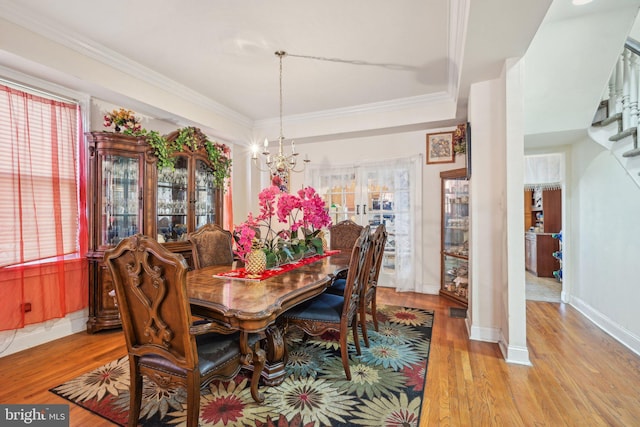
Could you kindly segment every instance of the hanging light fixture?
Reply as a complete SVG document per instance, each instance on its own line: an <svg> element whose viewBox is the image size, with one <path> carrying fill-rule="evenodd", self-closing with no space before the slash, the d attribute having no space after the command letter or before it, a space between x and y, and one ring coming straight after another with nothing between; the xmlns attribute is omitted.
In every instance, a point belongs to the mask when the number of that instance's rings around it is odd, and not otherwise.
<svg viewBox="0 0 640 427"><path fill-rule="evenodd" d="M252 158L254 165L261 171L269 171L271 175L289 172L302 172L309 161L308 157L303 160L304 163L298 169L297 156L300 154L295 151L295 144L293 140L291 142L291 151L289 155L285 154L283 146L284 142L283 129L282 123L283 119L283 101L282 78L283 73L282 58L288 54L284 51L278 51L274 53L279 57L280 67L279 77L280 89L279 97L280 103L280 109L279 113L280 123L280 135L278 139L278 153L272 155L269 150L269 139L265 138L262 154L267 168L263 169L260 165L258 159L258 152L259 148L256 145L253 150Z"/></svg>

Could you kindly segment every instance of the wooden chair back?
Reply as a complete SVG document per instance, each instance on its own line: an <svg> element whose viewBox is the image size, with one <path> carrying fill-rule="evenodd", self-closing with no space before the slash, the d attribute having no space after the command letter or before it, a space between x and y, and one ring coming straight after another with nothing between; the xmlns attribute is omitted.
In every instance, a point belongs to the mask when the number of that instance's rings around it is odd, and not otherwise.
<svg viewBox="0 0 640 427"><path fill-rule="evenodd" d="M369 276L371 257L371 239L370 226L362 226L361 232L352 249L352 253L348 269L344 294L344 298L343 319L344 317L350 324L358 310L362 289L366 286Z"/></svg>
<svg viewBox="0 0 640 427"><path fill-rule="evenodd" d="M194 262L194 268L198 269L201 268L214 265L231 265L234 259L233 248L233 238L231 233L216 224L209 223L204 225L197 230L188 234L187 240L191 242Z"/></svg>
<svg viewBox="0 0 640 427"><path fill-rule="evenodd" d="M384 249L388 234L384 224L380 224L372 235L370 253L370 264L367 274L367 278L361 290L360 313L359 317L360 321L363 338L367 347L369 346L368 332L367 327L366 318L367 307L371 307L370 312L375 330L378 331L379 327L377 316L377 288L380 271L384 254Z"/></svg>
<svg viewBox="0 0 640 427"><path fill-rule="evenodd" d="M330 249L335 250L342 250L351 251L359 237L364 227L355 223L351 220L345 220L333 225L329 228L330 236Z"/></svg>
<svg viewBox="0 0 640 427"><path fill-rule="evenodd" d="M255 345L251 386L251 393L255 401L261 402L264 398L258 390L258 383L264 366L265 354L259 347L258 336L243 339L247 345L243 352L239 333L213 322L203 322L197 325L193 324L186 286L186 277L189 266L182 255L171 252L153 238L140 234L122 240L116 247L105 252L105 263L111 272L128 352L131 378L130 395L129 427L137 426L139 420L144 376L163 386L183 385L186 389L187 403L187 427L198 426L200 387L216 378L231 379L238 373L243 365L252 361L251 354L246 361L243 353L250 353L249 345Z"/></svg>
<svg viewBox="0 0 640 427"><path fill-rule="evenodd" d="M197 368L198 360L195 339L189 332L192 320L188 299L186 295L186 276L188 265L182 255L170 252L153 238L139 234L123 240L116 247L105 254L105 262L111 271L127 347L130 356L140 356L151 353L158 354L169 360L178 367L189 370Z"/></svg>
<svg viewBox="0 0 640 427"><path fill-rule="evenodd" d="M388 235L384 224L379 224L373 234L371 242L372 246L372 256L370 274L368 282L369 286L377 286L377 284L384 255L384 250Z"/></svg>

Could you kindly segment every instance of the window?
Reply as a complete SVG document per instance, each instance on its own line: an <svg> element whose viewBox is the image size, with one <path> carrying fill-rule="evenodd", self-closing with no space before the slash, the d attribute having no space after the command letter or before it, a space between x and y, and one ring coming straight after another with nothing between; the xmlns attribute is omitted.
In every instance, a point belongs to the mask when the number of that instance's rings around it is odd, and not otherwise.
<svg viewBox="0 0 640 427"><path fill-rule="evenodd" d="M87 238L84 192L81 153L80 109L77 104L37 95L0 84L0 324L0 330L14 329L60 317L87 306L87 268L85 255Z"/></svg>
<svg viewBox="0 0 640 427"><path fill-rule="evenodd" d="M77 170L78 148L78 109L77 105L44 98L4 86L0 86L0 187L0 221L2 225L0 232L0 267L74 253L78 251L78 175Z"/></svg>

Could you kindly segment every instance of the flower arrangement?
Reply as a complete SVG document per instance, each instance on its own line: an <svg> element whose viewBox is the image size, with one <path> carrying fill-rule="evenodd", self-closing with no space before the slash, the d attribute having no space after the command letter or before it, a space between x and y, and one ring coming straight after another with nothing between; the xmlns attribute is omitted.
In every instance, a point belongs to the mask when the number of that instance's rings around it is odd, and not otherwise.
<svg viewBox="0 0 640 427"><path fill-rule="evenodd" d="M138 118L136 118L133 111L121 108L118 110L114 110L104 115L104 121L103 125L108 128L114 125L114 130L119 133L122 128L131 132L139 132L141 129L141 125Z"/></svg>
<svg viewBox="0 0 640 427"><path fill-rule="evenodd" d="M453 149L456 154L466 154L466 124L459 124L453 134Z"/></svg>
<svg viewBox="0 0 640 427"><path fill-rule="evenodd" d="M321 236L324 227L331 226L331 219L325 207L325 203L313 187L304 187L295 194L288 193L275 186L271 186L262 190L259 194L259 202L260 212L256 217L250 212L246 221L234 227L234 236L236 243L235 254L245 262L247 254L251 251L253 239L259 239L262 249L266 252L268 266L300 258L307 252L323 253L323 244ZM280 229L276 231L276 224L282 225Z"/></svg>

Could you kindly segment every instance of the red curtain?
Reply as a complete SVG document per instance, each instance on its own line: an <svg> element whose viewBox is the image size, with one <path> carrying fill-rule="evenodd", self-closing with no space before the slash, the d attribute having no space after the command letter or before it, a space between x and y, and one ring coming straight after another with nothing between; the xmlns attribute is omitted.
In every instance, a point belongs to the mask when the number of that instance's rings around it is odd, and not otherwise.
<svg viewBox="0 0 640 427"><path fill-rule="evenodd" d="M32 324L64 316L87 306L88 278L86 257L87 245L87 229L84 162L84 154L79 105L42 97L0 85L0 194L0 308L0 330L16 329Z"/></svg>
<svg viewBox="0 0 640 427"><path fill-rule="evenodd" d="M230 177L228 177L225 184L226 191L223 197L223 228L232 232L233 233L234 226L233 219L233 213L232 190L232 181Z"/></svg>

